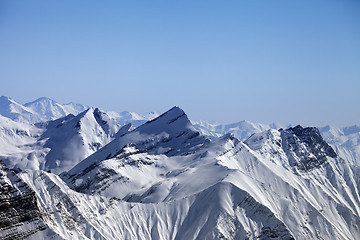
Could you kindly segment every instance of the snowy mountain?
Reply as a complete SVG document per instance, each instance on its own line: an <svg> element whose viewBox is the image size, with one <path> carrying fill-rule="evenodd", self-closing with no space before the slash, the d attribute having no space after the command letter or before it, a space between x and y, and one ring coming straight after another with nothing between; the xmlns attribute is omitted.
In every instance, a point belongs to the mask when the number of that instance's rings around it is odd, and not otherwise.
<svg viewBox="0 0 360 240"><path fill-rule="evenodd" d="M344 159L346 159L350 162L355 165L360 166L360 126L354 124L354 126L339 128L332 126L327 126L319 128L320 131L325 140L333 147L338 155Z"/></svg>
<svg viewBox="0 0 360 240"><path fill-rule="evenodd" d="M71 115L52 121L42 124L41 127L45 127L46 131L42 134L39 140L46 140L43 148L49 148L50 150L45 158L45 165L41 169L54 171L57 173L68 170L85 158L98 150L111 141L120 128L120 126L115 120L111 118L104 112L96 108L90 108L76 116Z"/></svg>
<svg viewBox="0 0 360 240"><path fill-rule="evenodd" d="M262 132L269 129L274 129L287 128L292 125L288 125L284 126L276 123L271 124L267 124L255 123L248 121L244 120L236 123L226 124L221 124L204 121L193 122L195 128L204 135L209 137L213 139L224 135L229 133L233 134L237 138L241 140L245 140L253 134L256 133Z"/></svg>
<svg viewBox="0 0 360 240"><path fill-rule="evenodd" d="M7 97L2 96L0 99L0 115L7 117L15 121L25 123L35 123L58 119L69 114L76 115L88 109L80 104L71 103L67 104L60 104L55 101L45 97L40 98L32 102L23 105ZM356 125L353 126L340 128L332 126L319 127L320 131L325 140L332 146L337 154L344 159L348 160L351 164L360 165L360 127ZM215 139L228 133L232 133L237 138L244 141L254 133L258 133L270 129L285 129L291 127L291 125L282 125L274 123L270 124L255 123L244 120L236 123L226 124L221 124L204 121L193 122L194 127L202 134L211 139ZM124 111L120 113L114 112L106 112L109 117L115 119L122 126L130 124L129 130L132 130L148 121L153 119L159 116L159 114L152 112L145 114L140 114L132 112Z"/></svg>
<svg viewBox="0 0 360 240"><path fill-rule="evenodd" d="M54 120L65 116L69 114L77 115L88 108L84 106L79 104L72 103L66 104L60 104L55 101L48 98L43 97L38 99L34 101L23 105L7 97L3 96L0 99L0 115L7 117L15 121L29 123L33 123L42 122L50 120Z"/></svg>
<svg viewBox="0 0 360 240"><path fill-rule="evenodd" d="M15 122L7 118L0 116L0 144L0 156L9 168L30 169L51 171L58 173L70 169L83 159L95 152L103 146L110 142L118 132L122 133L127 132L129 126L124 127L119 131L121 127L118 122L99 109L90 108L75 116L71 114L53 121L33 125Z"/></svg>
<svg viewBox="0 0 360 240"><path fill-rule="evenodd" d="M182 110L178 108L174 108L158 118L118 138L61 176L71 188L80 193L106 197L120 203L126 202L132 204L113 222L122 221L122 229L128 229L118 233L121 238L139 238L146 239L156 236L155 239L216 239L220 238L233 239L269 239L358 239L360 235L359 223L360 219L359 170L338 157L329 145L324 141L316 128L303 128L299 126L280 131L271 130L256 134L243 143L230 134L210 142L196 132ZM155 214L150 221L149 214Z"/></svg>
<svg viewBox="0 0 360 240"><path fill-rule="evenodd" d="M42 121L50 120L54 120L67 115L71 114L76 115L86 110L88 108L80 104L72 103L64 104L60 104L57 102L51 99L44 97L43 97L31 102L24 104L24 106L30 109L34 112L41 116L43 118Z"/></svg>
<svg viewBox="0 0 360 240"><path fill-rule="evenodd" d="M23 169L39 169L41 160L40 161L37 159L42 159L47 153L50 149L43 148L44 142L39 140L44 131L44 130L32 125L26 123L16 122L8 118L4 117L0 115L0 157L9 167L14 168L19 167Z"/></svg>
<svg viewBox="0 0 360 240"><path fill-rule="evenodd" d="M129 144L131 145L135 144L142 151L149 151L150 153L155 155L164 154L169 156L174 155L185 155L190 153L203 145L205 143L210 141L198 133L192 125L184 112L179 107L174 107L154 120L149 121L132 131L126 134L120 136L107 145L99 151L90 156L72 169L68 174L73 174L81 171L91 165L108 158L114 157L121 153Z"/></svg>
<svg viewBox="0 0 360 240"><path fill-rule="evenodd" d="M44 222L42 214L38 207L38 202L34 191L12 171L10 170L0 161L0 234L0 238L4 240L23 239L45 239L49 236L55 236L57 234L47 227L46 223Z"/></svg>
<svg viewBox="0 0 360 240"><path fill-rule="evenodd" d="M159 116L159 114L152 112L144 114L140 114L132 112L126 111L124 111L119 113L115 112L108 112L108 115L115 119L119 122L119 124L123 126L129 124L130 122L133 126L133 128L137 127L145 123L146 122L151 120Z"/></svg>
<svg viewBox="0 0 360 240"><path fill-rule="evenodd" d="M355 139L350 142L356 146L358 127L339 129L329 128L320 129L300 126L277 129L281 126L253 124L245 121L219 128L213 127L206 133L210 126L203 123L195 127L181 108L175 107L134 129L131 121L139 117L130 113L124 115L123 128L113 116L98 109L90 108L75 116L71 115L47 122L34 125L16 122L0 116L1 158L8 167L23 170L17 174L0 163L0 239L254 239L360 239L360 168L350 164L322 138ZM218 137L213 131L232 131L246 140L243 142L230 133ZM200 132L210 135L211 140Z"/></svg>
<svg viewBox="0 0 360 240"><path fill-rule="evenodd" d="M340 157L350 162L351 164L359 166L360 164L360 127L356 125L352 126L339 128L332 126L319 127L320 132L325 141L329 143ZM204 121L194 122L194 127L204 135L212 139L219 137L225 134L231 133L237 138L244 141L253 134L259 133L271 129L285 129L292 126L289 124L284 126L279 124L263 124L250 122L245 120L236 123L228 124L224 124L212 123Z"/></svg>
<svg viewBox="0 0 360 240"><path fill-rule="evenodd" d="M0 100L0 115L4 116L19 122L35 122L39 120L39 119L35 112L34 112L30 109L18 103L10 98L1 95Z"/></svg>

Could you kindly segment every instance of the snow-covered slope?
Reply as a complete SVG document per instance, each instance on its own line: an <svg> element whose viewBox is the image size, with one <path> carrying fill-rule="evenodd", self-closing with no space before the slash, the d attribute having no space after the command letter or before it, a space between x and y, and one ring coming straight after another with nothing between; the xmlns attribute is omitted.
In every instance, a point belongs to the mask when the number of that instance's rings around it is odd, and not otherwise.
<svg viewBox="0 0 360 240"><path fill-rule="evenodd" d="M344 159L347 159L351 163L355 165L360 166L360 126L354 124L354 126L339 128L332 126L327 126L319 128L320 131L325 140L333 147L338 155Z"/></svg>
<svg viewBox="0 0 360 240"><path fill-rule="evenodd" d="M115 156L122 152L124 147L135 144L139 149L148 151L152 154L181 155L189 154L199 148L205 143L209 141L203 136L199 134L191 124L184 111L177 107L175 107L153 120L149 121L129 133L120 136L100 150L92 155L75 167L69 172L71 174L79 172L93 164L95 164L107 158L110 158Z"/></svg>
<svg viewBox="0 0 360 240"><path fill-rule="evenodd" d="M352 126L340 128L332 126L327 126L319 128L321 134L325 141L329 143L340 157L348 161L352 164L359 166L360 164L360 127L356 125ZM228 133L232 133L237 138L244 141L253 134L260 133L266 130L273 129L277 130L282 128L285 129L291 127L291 125L269 124L252 123L246 120L230 124L225 124L212 123L204 121L194 122L194 127L204 135L212 139L216 138Z"/></svg>
<svg viewBox="0 0 360 240"><path fill-rule="evenodd" d="M20 174L21 179L29 184L35 191L38 199L40 212L44 214L44 219L48 227L65 239L184 239L188 240L197 239L293 239L292 235L287 227L266 207L258 202L247 193L227 182L218 183L201 192L172 201L152 203L125 202L115 198L108 198L97 195L82 194L69 189L63 181L53 174L39 171L28 171Z"/></svg>
<svg viewBox="0 0 360 240"><path fill-rule="evenodd" d="M45 97L40 98L32 102L27 103L23 105L3 95L0 99L0 115L7 117L15 121L25 123L35 123L58 119L69 114L77 115L88 108L80 104L73 103L65 104L60 104L55 101ZM320 131L325 140L331 145L339 156L356 165L360 165L360 127L356 125L354 126L339 128L332 126L319 127ZM228 133L232 133L237 138L243 141L255 133L259 133L269 129L289 128L292 125L268 124L255 123L244 120L236 123L226 124L221 124L202 121L194 122L194 127L202 134L211 139L216 138ZM111 119L116 119L121 126L131 124L128 130L132 130L148 121L153 119L159 116L159 114L152 112L145 114L140 114L132 112L124 111L120 113L114 112L106 112Z"/></svg>
<svg viewBox="0 0 360 240"><path fill-rule="evenodd" d="M271 129L253 134L244 143L230 133L211 141L197 131L184 112L177 106L165 113L129 132L130 123L121 129L114 119L100 110L91 108L76 116L71 115L47 123L37 124L31 132L39 131L37 137L31 133L15 137L32 145L32 137L44 143L43 149L47 149L45 156L51 156L44 163L44 169L57 169L57 173L77 163L76 154L92 154L67 172L58 175L39 170L27 170L16 174L6 169L1 171L1 189L19 189L15 191L3 191L3 199L13 198L12 193L18 196L35 196L25 203L38 208L28 207L33 218L0 228L0 235L11 240L10 233L24 231L27 239L45 238L62 239L253 239L360 239L360 169L338 156L334 150L323 139L318 129L298 126L279 130ZM8 120L6 130L1 134L12 133L27 126ZM0 207L0 220L4 222L17 211ZM343 134L353 135L358 130L348 129ZM64 150L69 150L68 158L64 157Z"/></svg>
<svg viewBox="0 0 360 240"><path fill-rule="evenodd" d="M298 130L290 129L281 132L274 130L270 130L261 134L254 135L245 142L255 151L259 161L250 160L247 164L244 160L233 163L229 160L228 166L239 167L242 171L246 172L249 177L261 182L261 184L250 184L249 180L238 181L239 186L247 187L256 199L263 203L267 202L266 206L276 211L284 222L292 231L297 239L359 239L359 169L350 166L348 162L334 156L328 145L322 141L316 130L309 128L302 129L297 126ZM326 156L326 161L320 161L313 156ZM307 167L298 167L305 163ZM289 143L288 139L297 140ZM309 164L310 160L314 164ZM231 178L237 180L239 178Z"/></svg>
<svg viewBox="0 0 360 240"><path fill-rule="evenodd" d="M34 123L47 121L56 119L71 114L76 115L88 108L84 106L79 104L72 103L66 104L60 104L55 101L45 97L40 98L32 102L27 103L23 105L7 97L3 96L0 99L0 115L7 117L15 121L29 123Z"/></svg>
<svg viewBox="0 0 360 240"><path fill-rule="evenodd" d="M40 167L41 160L38 159L43 159L49 150L50 149L43 148L44 142L39 140L44 131L44 130L36 127L36 126L25 123L16 122L8 118L4 117L0 115L0 159L3 159L6 164L11 168L34 169L39 169Z"/></svg>
<svg viewBox="0 0 360 240"><path fill-rule="evenodd" d="M76 115L86 110L88 108L84 106L83 105L74 103L64 104L60 104L57 102L51 99L44 97L42 97L34 101L24 104L24 106L30 109L38 115L39 115L42 121L52 120L60 118L70 114Z"/></svg>
<svg viewBox="0 0 360 240"><path fill-rule="evenodd" d="M158 113L152 112L144 114L140 114L132 112L126 111L121 112L119 113L115 112L111 111L113 112L108 112L108 115L115 119L119 122L119 124L123 126L128 124L130 123L132 124L134 128L139 126L143 124L148 121L152 120L160 115Z"/></svg>
<svg viewBox="0 0 360 240"><path fill-rule="evenodd" d="M55 120L59 118L64 117L70 114L77 115L82 112L89 108L85 106L80 104L75 103L61 104L51 99L46 97L42 97L31 102L23 104L21 104L12 99L5 96L0 96L0 115L4 116L18 122L33 123L43 122L51 120ZM119 113L112 111L107 112L107 114L111 118L117 120L120 125L123 126L130 123L134 126L132 128L138 127L146 122L151 120L159 116L159 114L152 112L141 114L125 111Z"/></svg>
<svg viewBox="0 0 360 240"><path fill-rule="evenodd" d="M39 140L46 139L45 148L49 148L51 149L45 158L46 161L43 170L51 170L56 173L71 169L72 167L85 158L98 150L111 141L120 128L120 125L115 120L111 118L104 112L96 108L90 108L76 116L71 115L46 123L46 130Z"/></svg>
<svg viewBox="0 0 360 240"><path fill-rule="evenodd" d="M128 126L124 126L119 133L120 126L116 121L99 109L90 108L76 116L71 115L52 121L36 124L36 126L24 123L15 122L10 119L0 116L0 156L10 168L50 170L56 173L71 169L76 164L108 143L118 134L127 132Z"/></svg>
<svg viewBox="0 0 360 240"><path fill-rule="evenodd" d="M62 177L73 189L84 194L93 194L120 201L126 201L136 208L137 223L148 221L148 213L155 204L158 208L155 215L172 223L166 226L160 225L154 226L150 223L147 227L136 229L125 227L130 232L137 232L144 239L154 236L158 239L213 239L221 238L234 239L266 239L271 237L281 239L358 239L360 235L360 220L359 169L338 158L329 145L324 141L316 128L303 128L299 126L280 131L271 130L256 134L249 138L245 144L229 134L210 142L196 132L181 109L173 108L158 118L118 138L79 164ZM170 206L178 210L169 210L166 206ZM138 211L138 207L148 209ZM131 216L136 213L129 210ZM135 221L130 217L126 221ZM188 202L183 206L184 200Z"/></svg>
<svg viewBox="0 0 360 240"><path fill-rule="evenodd" d="M286 126L278 124L272 123L274 124L267 124L255 123L248 121L244 120L239 122L228 124L221 124L204 121L193 122L194 126L200 133L213 139L221 136L228 133L232 133L235 137L243 141L252 135L252 134L262 132L269 129L274 129L287 128L292 125L286 125Z"/></svg>
<svg viewBox="0 0 360 240"><path fill-rule="evenodd" d="M35 112L32 110L24 106L12 99L5 96L1 96L0 99L0 115L4 116L19 122L35 122L39 120L39 119Z"/></svg>

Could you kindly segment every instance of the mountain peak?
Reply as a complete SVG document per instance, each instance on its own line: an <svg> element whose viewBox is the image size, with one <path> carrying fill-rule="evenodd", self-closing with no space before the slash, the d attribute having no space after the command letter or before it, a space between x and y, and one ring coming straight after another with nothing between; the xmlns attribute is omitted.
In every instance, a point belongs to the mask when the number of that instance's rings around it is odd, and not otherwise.
<svg viewBox="0 0 360 240"><path fill-rule="evenodd" d="M328 145L322 137L319 130L314 127L308 127L304 128L299 125L298 126L281 131L282 138L283 142L283 147L290 159L294 160L294 164L298 166L302 170L308 170L317 167L326 162L328 157L336 158L337 155L330 145Z"/></svg>
<svg viewBox="0 0 360 240"><path fill-rule="evenodd" d="M156 118L147 122L138 128L139 129L144 130L149 128L148 125L151 125L152 131L156 129L154 125L159 125L164 126L171 124L175 124L182 125L182 127L187 127L191 126L192 128L192 125L190 121L184 111L180 108L176 106L162 114ZM193 130L195 131L194 127Z"/></svg>
<svg viewBox="0 0 360 240"><path fill-rule="evenodd" d="M68 170L76 164L113 140L115 135L120 128L120 125L113 119L99 109L90 108L75 116L70 114L61 118L47 122L47 125L43 126L46 130L40 138L46 140L46 142L44 146L50 149L49 153L46 156L45 168L57 173Z"/></svg>
<svg viewBox="0 0 360 240"><path fill-rule="evenodd" d="M34 112L31 109L24 106L12 99L6 96L1 96L0 99L0 114L13 120L20 122L27 122L29 118L30 119L36 120L38 119L34 116Z"/></svg>
<svg viewBox="0 0 360 240"><path fill-rule="evenodd" d="M163 114L176 113L176 112L179 113L184 114L185 113L179 106L175 106L173 107Z"/></svg>
<svg viewBox="0 0 360 240"><path fill-rule="evenodd" d="M165 119L166 118L170 119L171 118L175 118L180 117L186 115L184 111L179 107L177 106L175 106L173 107L167 111L156 118L148 122L151 122L157 119L161 118Z"/></svg>
<svg viewBox="0 0 360 240"><path fill-rule="evenodd" d="M55 101L47 97L41 97L32 102L46 101Z"/></svg>
<svg viewBox="0 0 360 240"><path fill-rule="evenodd" d="M0 104L13 104L20 105L20 104L16 102L16 101L9 97L5 96L1 96L0 99Z"/></svg>
<svg viewBox="0 0 360 240"><path fill-rule="evenodd" d="M258 151L268 158L269 158L283 165L285 159L286 164L291 167L297 166L300 170L307 171L320 166L325 162L326 162L328 157L332 158L336 158L337 156L333 149L325 142L317 128L313 127L308 127L304 128L299 125L285 130L282 129L278 130L271 129L260 133L255 133L244 142L253 150Z"/></svg>
<svg viewBox="0 0 360 240"><path fill-rule="evenodd" d="M360 133L360 126L358 125L352 125L354 126L345 127L342 129L345 135L350 135L356 133Z"/></svg>
<svg viewBox="0 0 360 240"><path fill-rule="evenodd" d="M1 96L0 99L0 101L4 101L8 100L9 102L10 98L6 96Z"/></svg>
<svg viewBox="0 0 360 240"><path fill-rule="evenodd" d="M40 104L44 105L47 104L45 105L50 105L59 104L56 101L47 97L41 97L31 102L25 103L24 106L32 108L30 107L34 107L32 106Z"/></svg>
<svg viewBox="0 0 360 240"><path fill-rule="evenodd" d="M104 147L99 151L90 156L82 162L69 171L69 175L78 173L84 170L91 165L102 161L103 160L116 157L123 147L129 144L133 144L140 150L148 152L150 154L163 154L168 156L183 155L187 155L192 153L203 146L208 140L197 131L194 128L183 110L178 107L173 107L165 113L154 119L145 123L139 127L128 133L120 136Z"/></svg>

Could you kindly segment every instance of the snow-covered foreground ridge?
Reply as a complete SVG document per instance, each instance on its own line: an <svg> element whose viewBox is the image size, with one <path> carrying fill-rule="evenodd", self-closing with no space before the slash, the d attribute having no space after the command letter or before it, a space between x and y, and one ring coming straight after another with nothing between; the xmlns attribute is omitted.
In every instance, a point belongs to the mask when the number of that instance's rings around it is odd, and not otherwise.
<svg viewBox="0 0 360 240"><path fill-rule="evenodd" d="M114 135L112 141L89 156L68 171L58 175L39 170L26 170L17 174L2 165L0 173L1 190L0 203L0 239L280 239L360 239L360 169L338 156L332 148L323 140L318 129L299 126L282 130L267 130L253 135L243 142L230 133L211 141L197 131L181 108L175 107L160 116L130 131L123 131Z"/></svg>

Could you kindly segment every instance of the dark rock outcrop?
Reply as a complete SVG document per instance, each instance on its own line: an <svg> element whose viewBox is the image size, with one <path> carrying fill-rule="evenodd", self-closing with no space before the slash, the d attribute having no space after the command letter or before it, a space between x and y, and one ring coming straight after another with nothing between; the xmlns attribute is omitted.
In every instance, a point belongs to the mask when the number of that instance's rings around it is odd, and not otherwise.
<svg viewBox="0 0 360 240"><path fill-rule="evenodd" d="M288 154L289 159L293 159L294 165L298 166L302 170L309 170L313 168L318 167L326 161L328 157L336 158L337 156L335 152L330 145L328 145L322 137L318 129L314 127L310 127L304 128L299 125L298 126L281 131L282 140L282 144L284 151Z"/></svg>
<svg viewBox="0 0 360 240"><path fill-rule="evenodd" d="M47 227L43 222L37 204L35 193L27 184L17 177L14 171L10 170L0 161L0 239L6 240L24 239L39 231L44 231Z"/></svg>

